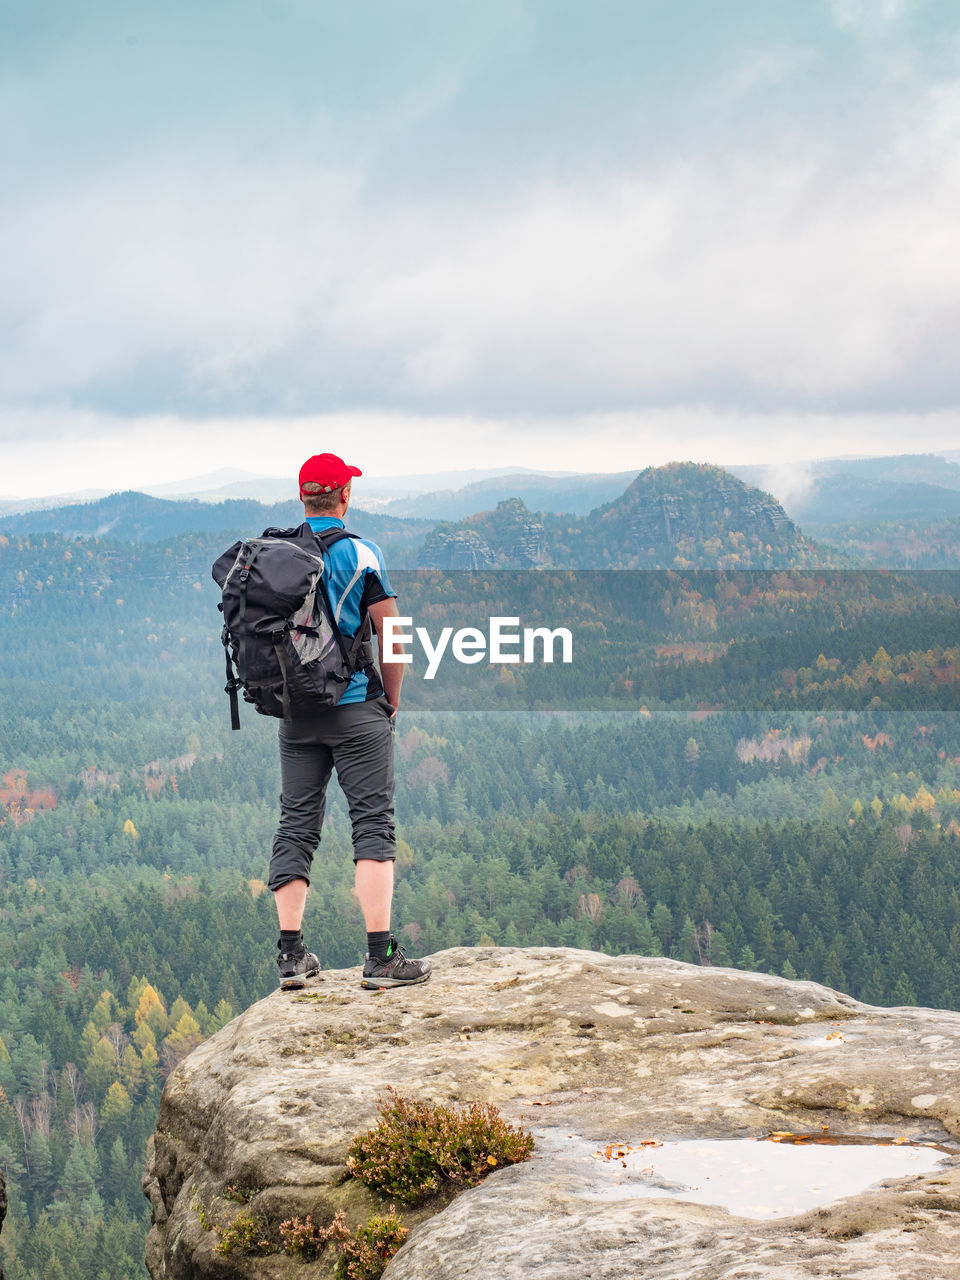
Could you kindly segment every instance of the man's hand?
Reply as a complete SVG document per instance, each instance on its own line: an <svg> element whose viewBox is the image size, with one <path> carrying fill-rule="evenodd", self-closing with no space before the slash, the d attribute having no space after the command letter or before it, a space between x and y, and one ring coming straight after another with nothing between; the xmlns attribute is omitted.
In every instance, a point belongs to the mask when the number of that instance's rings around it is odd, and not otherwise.
<svg viewBox="0 0 960 1280"><path fill-rule="evenodd" d="M384 692L387 699L394 707L394 716L399 705L401 687L406 665L395 660L395 655L404 652L401 642L393 641L390 647L390 653L385 651L383 633L383 618L399 616L396 599L388 598L369 606L368 613L377 637L379 653L379 664Z"/></svg>

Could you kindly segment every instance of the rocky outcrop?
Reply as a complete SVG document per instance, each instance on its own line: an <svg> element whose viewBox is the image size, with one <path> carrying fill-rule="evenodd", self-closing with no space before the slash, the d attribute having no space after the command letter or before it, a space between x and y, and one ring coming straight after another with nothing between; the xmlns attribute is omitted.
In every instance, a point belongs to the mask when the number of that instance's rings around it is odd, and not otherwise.
<svg viewBox="0 0 960 1280"><path fill-rule="evenodd" d="M504 558L509 565L521 568L537 567L545 563L547 552L545 527L538 521L532 519L525 522L513 533L504 550Z"/></svg>
<svg viewBox="0 0 960 1280"><path fill-rule="evenodd" d="M762 543L796 537L796 527L775 499L718 468L674 463L669 467L645 471L604 515L607 521L615 520L618 514L625 517L625 549L652 550L658 547L701 544L712 538L727 536L732 532Z"/></svg>
<svg viewBox="0 0 960 1280"><path fill-rule="evenodd" d="M438 528L429 534L418 556L418 567L451 570L472 570L488 568L494 565L495 557L486 539L482 534L472 530L453 530Z"/></svg>
<svg viewBox="0 0 960 1280"><path fill-rule="evenodd" d="M520 499L510 499L499 503L496 511L478 515L459 525L441 525L430 532L419 555L418 567L450 570L500 568L532 568L541 566L547 562L547 536L543 523L529 512Z"/></svg>
<svg viewBox="0 0 960 1280"><path fill-rule="evenodd" d="M618 1278L864 1276L877 1280L944 1280L960 1255L960 1156L950 1154L934 1172L903 1176L781 1220L761 1221L688 1199L661 1179L609 1193L602 1154L607 1146L689 1138L746 1139L778 1131L932 1141L960 1152L960 1013L874 1008L816 984L660 959L613 957L568 949L463 948L437 954L432 982L406 991L367 993L359 988L357 970L322 972L301 994L271 994L190 1054L167 1082L144 1185L154 1210L147 1265L154 1279L319 1277L332 1275L332 1261L304 1262L281 1253L214 1255L218 1232L243 1208L274 1233L280 1220L295 1214L326 1223L341 1206L352 1223L366 1220L379 1204L370 1192L344 1176L348 1141L375 1121L376 1100L388 1086L428 1102L489 1100L538 1138L531 1161L495 1173L433 1216L403 1214L412 1233L383 1275L385 1280Z"/></svg>
<svg viewBox="0 0 960 1280"><path fill-rule="evenodd" d="M800 532L774 498L719 467L703 464L673 463L643 470L615 500L582 517L531 513L520 498L502 500L493 511L476 513L459 522L442 524L431 531L420 553L419 567L444 569L615 568L786 568L821 567L828 562L818 548Z"/></svg>

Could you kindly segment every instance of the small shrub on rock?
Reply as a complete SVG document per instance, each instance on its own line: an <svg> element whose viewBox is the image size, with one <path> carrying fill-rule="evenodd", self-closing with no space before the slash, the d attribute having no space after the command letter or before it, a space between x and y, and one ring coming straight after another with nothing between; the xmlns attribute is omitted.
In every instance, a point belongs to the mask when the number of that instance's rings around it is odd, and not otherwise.
<svg viewBox="0 0 960 1280"><path fill-rule="evenodd" d="M396 1215L392 1213L384 1216L375 1216L357 1230L356 1235L342 1244L335 1274L336 1280L379 1280L387 1263L400 1248L408 1232Z"/></svg>
<svg viewBox="0 0 960 1280"><path fill-rule="evenodd" d="M239 1213L226 1228L215 1228L220 1238L213 1251L219 1256L225 1257L234 1252L269 1252L272 1247L265 1235L263 1224L259 1222L249 1214Z"/></svg>
<svg viewBox="0 0 960 1280"><path fill-rule="evenodd" d="M295 1218L282 1221L279 1229L286 1254L309 1260L317 1259L328 1242L333 1242L340 1248L335 1274L337 1280L378 1280L388 1262L397 1251L408 1233L391 1208L390 1214L372 1217L351 1236L342 1210L336 1213L330 1226L326 1228L314 1225L310 1216L305 1219Z"/></svg>
<svg viewBox="0 0 960 1280"><path fill-rule="evenodd" d="M473 1186L498 1167L523 1161L534 1148L531 1134L507 1124L494 1104L473 1103L459 1109L413 1101L390 1090L390 1096L378 1102L379 1121L373 1129L355 1139L348 1150L347 1166L351 1174L377 1192L408 1204L417 1204L446 1189Z"/></svg>
<svg viewBox="0 0 960 1280"><path fill-rule="evenodd" d="M279 1232L286 1253L291 1256L298 1256L308 1259L316 1259L329 1240L350 1238L343 1224L344 1216L342 1210L336 1215L329 1229L313 1224L310 1214L304 1220L297 1217L280 1222Z"/></svg>
<svg viewBox="0 0 960 1280"><path fill-rule="evenodd" d="M231 1199L239 1203L249 1203L257 1193L256 1188L244 1183L226 1185L223 1189L222 1194L225 1198Z"/></svg>

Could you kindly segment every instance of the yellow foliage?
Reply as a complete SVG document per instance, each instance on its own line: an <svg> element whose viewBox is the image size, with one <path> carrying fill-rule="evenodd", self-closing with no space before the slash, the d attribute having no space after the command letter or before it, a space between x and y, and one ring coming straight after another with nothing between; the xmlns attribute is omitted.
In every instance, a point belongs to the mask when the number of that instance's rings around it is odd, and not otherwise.
<svg viewBox="0 0 960 1280"><path fill-rule="evenodd" d="M199 1025L194 1017L188 1013L184 1013L177 1023L175 1028L166 1039L171 1046L180 1046L194 1040L198 1043L203 1038Z"/></svg>
<svg viewBox="0 0 960 1280"><path fill-rule="evenodd" d="M137 1048L142 1053L148 1045L155 1050L156 1046L156 1038L153 1029L147 1021L143 1021L136 1029L133 1034L132 1039Z"/></svg>
<svg viewBox="0 0 960 1280"><path fill-rule="evenodd" d="M148 1043L142 1048L140 1056L143 1067L146 1073L150 1073L157 1068L159 1061L159 1056L156 1049L152 1043Z"/></svg>
<svg viewBox="0 0 960 1280"><path fill-rule="evenodd" d="M169 1021L172 1025L176 1026L185 1013L193 1015L193 1009L182 995L178 995L169 1012Z"/></svg>
<svg viewBox="0 0 960 1280"><path fill-rule="evenodd" d="M143 1065L140 1057L132 1044L127 1044L123 1051L120 1070L122 1083L132 1097L136 1095L143 1082Z"/></svg>
<svg viewBox="0 0 960 1280"><path fill-rule="evenodd" d="M890 656L882 645L877 651L872 660L871 664L874 669L879 672L890 672L892 661Z"/></svg>
<svg viewBox="0 0 960 1280"><path fill-rule="evenodd" d="M138 1026L145 1021L149 1023L155 1033L163 1033L167 1027L167 1016L165 1007L161 998L156 990L149 983L141 996L135 1015L135 1021Z"/></svg>
<svg viewBox="0 0 960 1280"><path fill-rule="evenodd" d="M129 1116L134 1106L127 1090L121 1082L115 1081L108 1088L101 1111L101 1119L104 1124L123 1123Z"/></svg>
<svg viewBox="0 0 960 1280"><path fill-rule="evenodd" d="M916 794L913 801L913 805L914 809L918 809L923 813L928 814L935 808L936 802L934 796L925 786L921 785Z"/></svg>

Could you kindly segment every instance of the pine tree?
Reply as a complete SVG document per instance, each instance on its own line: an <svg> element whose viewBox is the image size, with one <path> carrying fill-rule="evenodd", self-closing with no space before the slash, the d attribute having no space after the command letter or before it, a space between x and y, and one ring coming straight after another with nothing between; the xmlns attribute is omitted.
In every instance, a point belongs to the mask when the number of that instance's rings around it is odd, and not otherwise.
<svg viewBox="0 0 960 1280"><path fill-rule="evenodd" d="M60 1197L69 1208L78 1206L92 1195L95 1189L95 1183L87 1162L83 1148L78 1140L73 1141L60 1178L58 1188Z"/></svg>
<svg viewBox="0 0 960 1280"><path fill-rule="evenodd" d="M118 1081L114 1081L108 1088L101 1110L101 1121L105 1138L108 1143L124 1130L133 1108L133 1103L124 1085Z"/></svg>

